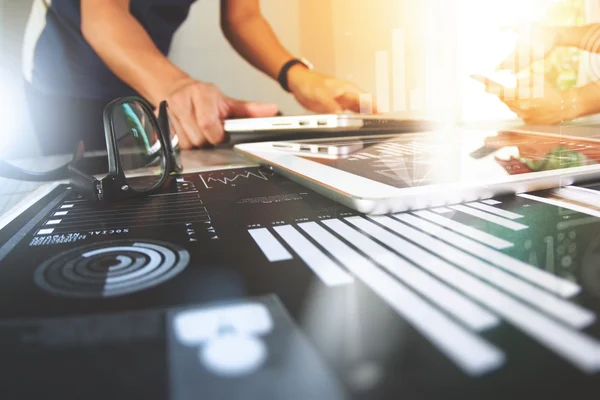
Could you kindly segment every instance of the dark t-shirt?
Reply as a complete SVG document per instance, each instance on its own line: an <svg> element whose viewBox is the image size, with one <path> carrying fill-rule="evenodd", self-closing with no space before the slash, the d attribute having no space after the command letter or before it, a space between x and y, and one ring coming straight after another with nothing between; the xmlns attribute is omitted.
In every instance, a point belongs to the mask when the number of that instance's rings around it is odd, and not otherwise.
<svg viewBox="0 0 600 400"><path fill-rule="evenodd" d="M34 47L31 83L37 89L47 93L78 98L97 99L109 99L134 94L133 90L112 73L83 37L81 30L80 0L46 0L48 7L44 6L45 24ZM197 0L131 0L130 11L148 33L160 51L167 56L175 32L188 16L190 6ZM39 3L44 0L34 0Z"/></svg>

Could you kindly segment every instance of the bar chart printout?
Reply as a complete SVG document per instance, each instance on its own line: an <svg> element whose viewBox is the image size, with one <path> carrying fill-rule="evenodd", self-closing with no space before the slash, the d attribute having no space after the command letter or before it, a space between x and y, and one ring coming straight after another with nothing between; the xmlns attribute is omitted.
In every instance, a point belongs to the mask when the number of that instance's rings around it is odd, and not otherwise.
<svg viewBox="0 0 600 400"><path fill-rule="evenodd" d="M27 389L37 394L13 398L39 398L41 393L59 393L67 399L75 389L80 398L106 398L105 393L133 387L137 398L188 400L199 394L186 392L189 378L199 388L222 394L219 398L246 399L254 387L273 389L273 376L282 378L274 385L313 399L416 398L431 400L458 398L467 400L519 398L533 391L543 399L593 398L600 384L600 263L600 216L584 207L584 201L561 202L559 193L510 196L380 216L362 215L268 170L257 168L237 168L180 175L154 195L106 205L89 203L63 184L53 188L34 207L0 229L0 370L0 389ZM163 363L174 354L165 354L163 312L195 316L206 322L186 326L187 343L177 346L184 376ZM241 313L233 320L210 317L214 305L256 305L259 298L269 298L269 306L254 317ZM354 154L375 163L421 149L384 144L379 155L363 152ZM169 397L167 374L179 376L177 397ZM595 195L586 190L569 190L569 197ZM75 370L68 365L74 358L82 361Z"/></svg>
<svg viewBox="0 0 600 400"><path fill-rule="evenodd" d="M262 229L271 232L274 238L289 246L293 255L302 260L326 286L350 285L356 280L367 286L467 374L477 376L502 368L507 361L507 354L501 346L485 339L485 332L496 329L502 324L509 324L583 373L594 374L600 371L600 341L584 332L597 320L596 313L572 300L582 291L579 284L504 253L517 245L510 234L527 234L529 227L524 216L500 207L502 203L496 199L380 217L352 216L288 224ZM486 232L477 226L491 226L506 233L503 237ZM256 237L256 230L249 230L250 234ZM472 224L461 222L467 220L476 222Z"/></svg>

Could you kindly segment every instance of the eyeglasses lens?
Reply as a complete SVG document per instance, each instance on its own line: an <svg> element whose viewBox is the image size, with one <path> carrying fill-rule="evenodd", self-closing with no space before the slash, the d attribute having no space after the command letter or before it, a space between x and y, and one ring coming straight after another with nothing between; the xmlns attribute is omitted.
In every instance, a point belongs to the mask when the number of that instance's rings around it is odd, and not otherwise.
<svg viewBox="0 0 600 400"><path fill-rule="evenodd" d="M160 181L165 171L165 158L154 117L140 103L134 101L121 104L114 109L112 119L121 165L124 170L128 185L133 189L142 191L154 188Z"/></svg>

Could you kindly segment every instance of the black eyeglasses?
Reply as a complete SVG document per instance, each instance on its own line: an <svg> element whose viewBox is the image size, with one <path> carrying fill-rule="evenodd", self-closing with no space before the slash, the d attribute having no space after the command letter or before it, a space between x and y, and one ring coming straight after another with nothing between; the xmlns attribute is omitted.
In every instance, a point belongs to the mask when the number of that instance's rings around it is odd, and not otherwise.
<svg viewBox="0 0 600 400"><path fill-rule="evenodd" d="M160 104L157 119L149 103L140 98L134 97L127 97L112 101L105 107L104 114L105 135L107 146L109 172L104 178L98 179L84 173L77 168L77 162L81 157L81 149L69 167L72 183L81 194L88 198L100 201L117 201L152 193L164 185L172 172L182 171L178 149L177 137L170 127L166 101Z"/></svg>
<svg viewBox="0 0 600 400"><path fill-rule="evenodd" d="M114 100L105 107L103 114L108 161L108 173L104 178L98 179L81 171L78 166L84 157L84 149L81 142L72 161L66 165L45 173L36 173L25 171L6 163L9 168L4 168L4 176L15 179L38 181L64 179L65 171L69 176L72 184L84 197L96 201L112 201L123 200L142 195L151 194L165 185L171 173L181 171L182 167L179 154L178 139L169 122L167 102L160 103L157 118L151 106L144 100L138 97L128 97Z"/></svg>

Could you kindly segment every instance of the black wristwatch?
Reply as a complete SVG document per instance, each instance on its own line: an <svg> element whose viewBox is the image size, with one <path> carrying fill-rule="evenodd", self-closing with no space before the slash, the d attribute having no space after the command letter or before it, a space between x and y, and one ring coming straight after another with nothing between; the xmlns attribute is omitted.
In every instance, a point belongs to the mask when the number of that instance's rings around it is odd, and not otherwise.
<svg viewBox="0 0 600 400"><path fill-rule="evenodd" d="M277 80L280 84L282 88L288 92L292 92L291 91L288 85L288 72L290 68L294 66L299 64L304 65L307 69L312 70L313 66L309 61L303 58L294 58L285 63L281 69L278 75Z"/></svg>

